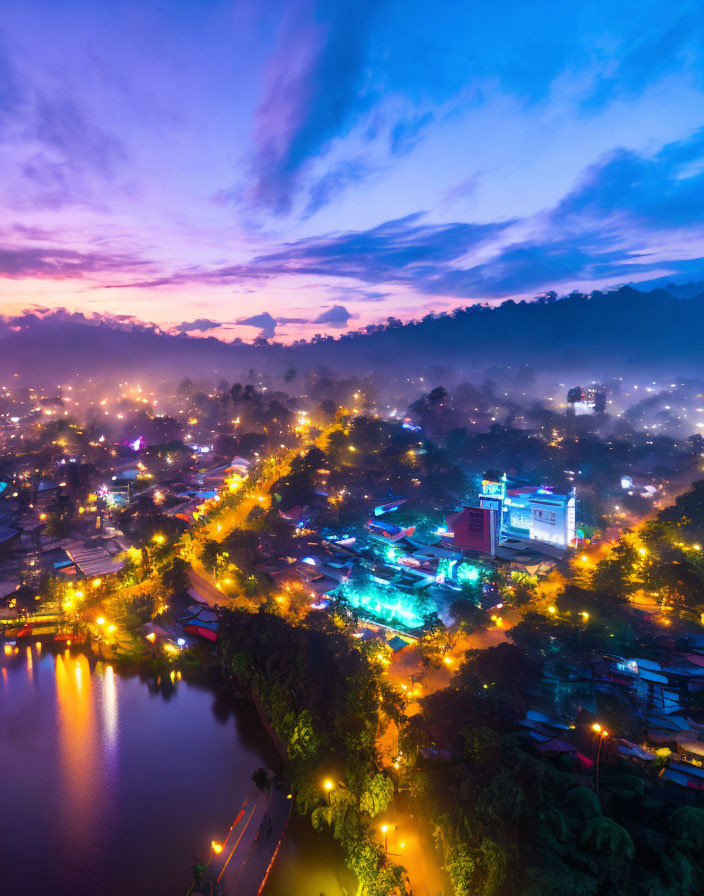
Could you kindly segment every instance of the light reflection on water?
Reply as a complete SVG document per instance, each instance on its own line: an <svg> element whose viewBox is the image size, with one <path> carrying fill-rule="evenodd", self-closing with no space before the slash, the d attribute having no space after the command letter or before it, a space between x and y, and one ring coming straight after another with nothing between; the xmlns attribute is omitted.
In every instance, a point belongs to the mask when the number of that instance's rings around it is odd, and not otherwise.
<svg viewBox="0 0 704 896"><path fill-rule="evenodd" d="M251 785L252 771L277 761L253 708L213 692L212 688L167 676L161 688L136 676L120 675L113 667L67 650L58 654L36 643L0 654L0 839L2 854L13 857L3 865L1 896L24 896L43 893L59 896L122 896L126 893L172 896L184 894L191 881L190 866L197 857L205 858L211 841L221 839ZM337 845L313 832L308 819L295 819L263 896L334 896L355 891L354 882L344 870Z"/></svg>
<svg viewBox="0 0 704 896"><path fill-rule="evenodd" d="M252 772L272 759L271 748L253 711L216 696L209 688L185 681L167 682L162 689L135 676L120 676L112 667L67 650L56 655L33 644L0 655L0 772L2 799L0 838L3 854L12 857L2 872L1 896L50 892L54 896L121 896L126 892L179 896L191 882L190 866L197 856L206 856L209 842L222 836L251 785Z"/></svg>

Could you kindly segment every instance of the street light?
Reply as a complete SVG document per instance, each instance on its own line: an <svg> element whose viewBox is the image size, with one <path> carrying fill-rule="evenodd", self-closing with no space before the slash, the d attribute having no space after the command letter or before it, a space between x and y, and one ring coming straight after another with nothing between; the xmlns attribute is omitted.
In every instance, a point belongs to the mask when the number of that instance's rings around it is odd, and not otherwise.
<svg viewBox="0 0 704 896"><path fill-rule="evenodd" d="M326 779L323 783L323 787L326 792L328 803L330 806L331 799L330 795L332 790L334 789L334 782L330 779Z"/></svg>
<svg viewBox="0 0 704 896"><path fill-rule="evenodd" d="M602 727L599 723L595 722L591 727L594 732L599 736L599 742L595 772L595 786L597 797L599 797L600 787L600 779L599 775L600 763L600 758L603 740L609 736L608 731Z"/></svg>
<svg viewBox="0 0 704 896"><path fill-rule="evenodd" d="M217 855L221 853L223 849L223 844L216 841L211 841L211 846L213 853Z"/></svg>
<svg viewBox="0 0 704 896"><path fill-rule="evenodd" d="M384 846L385 854L388 853L387 834L389 828L387 824L381 824L381 831L384 836Z"/></svg>

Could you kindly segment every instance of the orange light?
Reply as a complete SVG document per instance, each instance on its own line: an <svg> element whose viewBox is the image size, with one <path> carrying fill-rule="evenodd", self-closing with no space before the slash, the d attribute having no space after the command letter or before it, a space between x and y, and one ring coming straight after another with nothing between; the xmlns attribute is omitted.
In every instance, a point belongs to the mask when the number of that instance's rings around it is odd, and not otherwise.
<svg viewBox="0 0 704 896"><path fill-rule="evenodd" d="M331 779L326 779L323 784L324 789L329 792L330 791L334 788L334 783Z"/></svg>
<svg viewBox="0 0 704 896"><path fill-rule="evenodd" d="M154 643L156 639L156 634L153 632L151 632L146 635L146 639L149 641L153 644Z"/></svg>
<svg viewBox="0 0 704 896"><path fill-rule="evenodd" d="M223 845L220 843L212 840L211 845L212 849L215 854L219 854L221 853L223 849Z"/></svg>

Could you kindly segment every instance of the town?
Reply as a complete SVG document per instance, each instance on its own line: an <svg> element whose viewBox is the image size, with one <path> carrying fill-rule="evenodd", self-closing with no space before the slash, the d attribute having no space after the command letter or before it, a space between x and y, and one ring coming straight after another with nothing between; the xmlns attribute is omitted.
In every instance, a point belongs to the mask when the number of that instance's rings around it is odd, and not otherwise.
<svg viewBox="0 0 704 896"><path fill-rule="evenodd" d="M194 893L230 885L247 863L246 845L268 824L282 835L293 807L340 842L359 882L416 891L429 879L439 892L448 877L455 892L497 893L495 875L505 884L567 877L581 893L594 881L652 874L669 881L675 854L643 855L649 837L661 837L662 809L669 805L685 839L693 836L704 789L704 586L703 437L659 434L633 410L640 389L613 383L587 389L557 386L541 403L523 380L496 385L395 383L382 394L372 381L285 372L280 380L209 384L184 381L160 390L126 382L111 390L92 384L50 390L9 384L2 388L2 558L0 567L3 674L47 650L114 667L142 667L158 689L176 689L184 676L218 666L256 701L284 756L272 800L214 843L211 862L194 866ZM524 820L580 799L580 826L530 872L509 848L509 818L473 796L471 810L451 782L459 774L491 800L494 787L526 788L539 769L546 781L522 811ZM641 386L696 419L696 382ZM304 653L291 668L269 670L260 651L292 639ZM621 844L592 866L587 858L604 835ZM266 880L266 853L246 873ZM463 832L460 817L474 812L471 834ZM260 769L260 787L268 791L274 779ZM349 686L357 695L354 710L343 695ZM525 855L542 842L526 835ZM360 732L352 743L339 729Z"/></svg>

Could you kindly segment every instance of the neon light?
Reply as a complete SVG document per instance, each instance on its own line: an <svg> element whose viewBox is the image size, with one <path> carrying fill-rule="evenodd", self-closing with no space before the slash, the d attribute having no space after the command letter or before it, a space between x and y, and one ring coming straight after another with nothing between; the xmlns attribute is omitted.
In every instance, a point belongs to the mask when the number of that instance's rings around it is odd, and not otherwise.
<svg viewBox="0 0 704 896"><path fill-rule="evenodd" d="M412 597L396 592L392 595L385 595L377 593L368 593L362 594L355 592L346 592L346 596L351 606L365 614L369 614L388 622L396 621L409 628L420 628L423 624L423 620L417 610L417 601Z"/></svg>

